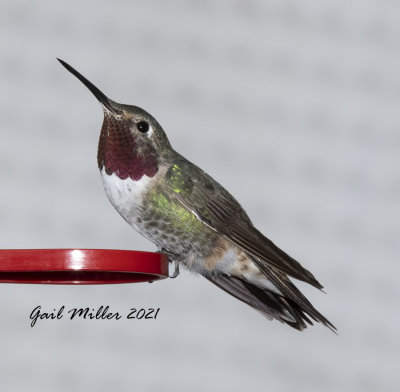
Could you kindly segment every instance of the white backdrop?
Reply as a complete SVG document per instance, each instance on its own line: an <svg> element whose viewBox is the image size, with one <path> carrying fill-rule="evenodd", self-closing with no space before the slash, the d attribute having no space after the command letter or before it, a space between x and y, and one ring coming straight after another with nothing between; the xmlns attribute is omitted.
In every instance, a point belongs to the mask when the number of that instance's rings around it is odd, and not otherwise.
<svg viewBox="0 0 400 392"><path fill-rule="evenodd" d="M270 322L204 280L183 272L177 279L150 284L81 287L0 284L0 384L5 391L110 391L240 391L244 390L303 391L399 391L399 275L400 104L400 3L389 1L340 0L328 5L316 0L296 1L102 1L1 1L0 12L0 248L108 248L154 250L154 246L131 229L111 207L103 191L96 165L97 142L102 120L101 108L89 91L54 59L60 56L84 74L114 100L139 105L152 113L162 124L175 148L218 179L241 202L257 226L280 246L303 263L325 286L327 296L301 284L309 299L339 328L339 337L319 325L300 333L276 322ZM161 307L157 321L134 321L41 321L32 329L28 315L37 304L46 309L108 305L115 311L125 312L131 307Z"/></svg>

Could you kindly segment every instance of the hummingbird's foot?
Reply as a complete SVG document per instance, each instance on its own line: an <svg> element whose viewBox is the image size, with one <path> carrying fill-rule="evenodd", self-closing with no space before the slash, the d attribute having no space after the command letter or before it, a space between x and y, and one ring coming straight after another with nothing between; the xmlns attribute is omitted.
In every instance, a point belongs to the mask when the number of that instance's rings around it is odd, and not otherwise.
<svg viewBox="0 0 400 392"><path fill-rule="evenodd" d="M176 260L177 256L177 255L169 251L164 248L161 248L160 252L161 252L167 255L168 257L169 263L173 263L174 265L174 270L172 274L171 275L169 272L168 277L173 279L177 277L179 274L179 262Z"/></svg>
<svg viewBox="0 0 400 392"><path fill-rule="evenodd" d="M174 270L172 275L170 274L169 273L169 278L173 278L172 279L176 278L179 274L179 262L175 260L174 261L173 259L169 262L174 264Z"/></svg>

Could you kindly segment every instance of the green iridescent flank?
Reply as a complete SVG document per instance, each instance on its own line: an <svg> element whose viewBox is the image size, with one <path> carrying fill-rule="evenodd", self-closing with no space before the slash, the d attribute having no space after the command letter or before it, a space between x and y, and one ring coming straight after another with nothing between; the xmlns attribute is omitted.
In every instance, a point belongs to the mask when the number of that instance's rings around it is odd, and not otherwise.
<svg viewBox="0 0 400 392"><path fill-rule="evenodd" d="M184 194L190 191L192 186L192 181L186 176L184 174L180 166L176 164L174 164L174 165L170 167L167 173L167 179L171 185L171 189L174 191L172 192Z"/></svg>
<svg viewBox="0 0 400 392"><path fill-rule="evenodd" d="M168 222L175 231L179 231L186 233L190 232L197 235L204 231L204 225L197 219L195 215L178 202L170 199L170 198L159 192L155 191L151 197L152 201L151 205L152 205L157 216L160 216L164 221Z"/></svg>

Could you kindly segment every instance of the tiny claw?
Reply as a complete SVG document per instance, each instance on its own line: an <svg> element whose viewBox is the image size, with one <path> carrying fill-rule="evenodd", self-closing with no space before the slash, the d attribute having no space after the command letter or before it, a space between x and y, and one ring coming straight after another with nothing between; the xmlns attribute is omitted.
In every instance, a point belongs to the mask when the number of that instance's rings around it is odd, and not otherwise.
<svg viewBox="0 0 400 392"><path fill-rule="evenodd" d="M168 272L168 277L173 279L177 277L178 276L180 272L179 271L179 262L174 260L172 260L170 261L171 265L173 262L174 266L174 270L172 276L168 270L169 274Z"/></svg>
<svg viewBox="0 0 400 392"><path fill-rule="evenodd" d="M173 279L177 277L179 274L179 262L175 260L178 256L179 255L175 254L164 248L160 248L159 252L166 254L168 257L169 265L173 263L174 265L174 270L173 274L170 274L170 270L168 267L168 277Z"/></svg>

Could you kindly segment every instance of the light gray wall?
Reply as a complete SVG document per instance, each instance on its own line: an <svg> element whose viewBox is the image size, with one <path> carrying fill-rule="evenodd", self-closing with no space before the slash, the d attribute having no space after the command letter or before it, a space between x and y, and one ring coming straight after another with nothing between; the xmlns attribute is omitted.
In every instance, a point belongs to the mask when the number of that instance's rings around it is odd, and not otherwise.
<svg viewBox="0 0 400 392"><path fill-rule="evenodd" d="M327 296L301 284L309 299L339 328L339 337L319 325L300 334L276 322L270 322L202 279L183 273L178 279L149 284L84 287L25 285L0 285L0 383L3 391L110 391L240 391L244 390L299 391L396 391L399 386L399 229L400 163L399 2L376 0L366 1L248 1L10 1L0 4L0 248L109 248L155 250L154 246L135 233L116 213L106 199L96 167L97 140L102 120L101 109L91 94L55 61L56 56L68 61L116 101L140 105L158 118L176 149L214 176L235 195L261 230L313 272L325 286ZM60 307L110 305L113 310L124 312L135 306L161 307L158 321L43 321L30 329L28 315L38 303L48 310Z"/></svg>

